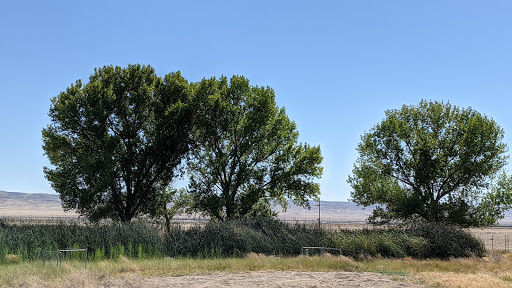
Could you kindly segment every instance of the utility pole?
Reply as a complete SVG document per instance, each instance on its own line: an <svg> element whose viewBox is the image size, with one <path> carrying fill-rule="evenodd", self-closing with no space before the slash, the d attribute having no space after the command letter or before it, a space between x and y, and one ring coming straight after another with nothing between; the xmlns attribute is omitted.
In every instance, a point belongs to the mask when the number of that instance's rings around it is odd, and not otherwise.
<svg viewBox="0 0 512 288"><path fill-rule="evenodd" d="M321 228L321 207L320 198L317 207L318 205L318 224L320 230Z"/></svg>

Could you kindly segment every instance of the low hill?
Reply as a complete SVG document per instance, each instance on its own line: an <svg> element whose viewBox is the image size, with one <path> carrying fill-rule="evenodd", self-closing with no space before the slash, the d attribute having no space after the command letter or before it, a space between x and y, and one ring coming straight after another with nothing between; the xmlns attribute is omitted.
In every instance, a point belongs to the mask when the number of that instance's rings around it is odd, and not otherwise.
<svg viewBox="0 0 512 288"><path fill-rule="evenodd" d="M33 217L37 218L56 217L76 217L75 213L64 212L61 206L61 202L58 195L54 194L34 193L28 193L12 192L0 191L0 217Z"/></svg>
<svg viewBox="0 0 512 288"><path fill-rule="evenodd" d="M0 191L0 217L33 217L37 218L44 217L77 217L76 213L68 212L64 212L61 206L61 202L57 194L29 193L12 192ZM343 202L321 201L321 218L322 222L334 222L338 223L343 222L351 223L356 222L363 223L371 212L371 209L367 210L362 209L352 202ZM314 222L318 221L318 208L317 203L311 203L312 210L309 210L290 204L286 212L279 213L280 218L287 221Z"/></svg>
<svg viewBox="0 0 512 288"><path fill-rule="evenodd" d="M64 212L62 208L60 199L57 194L32 193L8 192L0 190L0 217L22 217L45 218L76 218L78 215L72 212ZM321 201L320 219L322 223L362 224L364 224L366 219L372 212L372 206L365 209L352 202L325 201ZM312 201L310 210L306 209L290 204L287 210L279 213L279 218L286 221L313 222L318 222L318 203ZM506 211L505 217L499 225L512 226L512 211ZM178 216L178 220L186 218Z"/></svg>

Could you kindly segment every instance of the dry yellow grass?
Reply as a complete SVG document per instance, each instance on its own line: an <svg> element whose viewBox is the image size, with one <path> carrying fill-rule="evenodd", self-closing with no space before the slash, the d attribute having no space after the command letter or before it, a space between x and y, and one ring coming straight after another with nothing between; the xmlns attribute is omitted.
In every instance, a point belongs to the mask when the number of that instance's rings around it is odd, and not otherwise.
<svg viewBox="0 0 512 288"><path fill-rule="evenodd" d="M8 264L16 264L20 262L19 256L17 255L11 254L9 254L5 256L5 262Z"/></svg>
<svg viewBox="0 0 512 288"><path fill-rule="evenodd" d="M413 261L407 270L413 269L417 271L410 274L411 281L425 285L429 287L459 288L512 287L512 254L499 252L492 252L486 257L481 258L455 259L448 261L433 260Z"/></svg>
<svg viewBox="0 0 512 288"><path fill-rule="evenodd" d="M384 278L396 280L411 286L455 288L460 287L512 287L512 254L494 252L483 258L453 259L448 261L440 260L390 259L376 259L358 262L350 258L334 256L318 257L299 257L291 258L271 257L259 254L250 254L247 258L213 259L173 259L135 260L122 257L117 261L112 260L93 262L85 269L80 262L66 262L60 267L36 262L1 265L0 274L0 287L75 287L122 286L128 282L133 287L143 287L145 282L149 279L156 283L158 279L172 280L175 276L194 275L198 276L219 273L226 278L231 273L271 273L278 271L293 271L298 273L355 272L354 277L375 277L380 274ZM378 274L363 274L366 272L373 272Z"/></svg>
<svg viewBox="0 0 512 288"><path fill-rule="evenodd" d="M487 288L491 287L496 288L503 288L512 286L511 282L499 278L494 275L483 273L472 274L448 272L422 272L415 276L416 281L432 287L461 288Z"/></svg>

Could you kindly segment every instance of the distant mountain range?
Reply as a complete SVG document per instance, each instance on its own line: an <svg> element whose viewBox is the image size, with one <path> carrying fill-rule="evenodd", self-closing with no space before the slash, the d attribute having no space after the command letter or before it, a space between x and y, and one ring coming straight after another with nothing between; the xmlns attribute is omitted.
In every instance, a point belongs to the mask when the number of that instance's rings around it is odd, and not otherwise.
<svg viewBox="0 0 512 288"><path fill-rule="evenodd" d="M62 208L60 199L57 194L29 193L12 192L0 191L0 217L4 216L15 217L76 217L77 215L69 212L65 213ZM325 223L329 222L344 223L365 223L365 220L371 212L371 209L363 209L352 202L321 201L320 212L321 221ZM287 221L314 222L318 221L318 203L311 202L311 210L298 207L290 203L288 209L284 212L279 212L279 218Z"/></svg>
<svg viewBox="0 0 512 288"><path fill-rule="evenodd" d="M9 192L3 191L0 190L0 201L13 200L39 201L44 202L46 202L57 203L59 206L61 202L57 194L34 193Z"/></svg>
<svg viewBox="0 0 512 288"><path fill-rule="evenodd" d="M32 193L8 192L0 190L0 217L58 217L73 218L78 216L71 212L64 212L62 208L60 199L57 194ZM320 218L322 223L364 224L366 219L373 212L373 207L364 208L352 202L330 201L320 201ZM311 210L296 206L291 203L286 211L279 213L279 218L286 221L313 222L318 221L319 208L317 202L311 202ZM508 226L512 225L512 211L507 211L504 218L499 224Z"/></svg>
<svg viewBox="0 0 512 288"><path fill-rule="evenodd" d="M62 208L59 196L55 194L33 193L7 192L5 191L0 191L0 217L6 216L13 217L73 217L73 213L65 213Z"/></svg>

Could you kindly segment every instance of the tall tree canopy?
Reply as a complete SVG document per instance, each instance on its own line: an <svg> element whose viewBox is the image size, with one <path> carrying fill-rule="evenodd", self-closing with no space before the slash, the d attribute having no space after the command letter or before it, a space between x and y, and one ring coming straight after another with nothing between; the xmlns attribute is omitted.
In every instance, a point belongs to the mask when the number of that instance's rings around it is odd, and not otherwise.
<svg viewBox="0 0 512 288"><path fill-rule="evenodd" d="M189 189L193 196L195 208L212 217L221 220L236 218L249 214L271 214L272 201L286 208L287 199L293 199L296 204L309 207L308 198L317 199L319 192L319 185L313 181L320 177L322 170L320 148L298 143L298 134L295 123L289 120L284 109L276 106L274 91L269 88L251 86L245 77L234 76L228 81L227 77L206 79L194 85L195 95L202 104L199 114L198 129L195 134L196 144L189 167L190 182Z"/></svg>
<svg viewBox="0 0 512 288"><path fill-rule="evenodd" d="M480 226L494 224L503 216L503 212L511 207L512 202L511 189L511 178L505 174L503 169L508 158L506 145L503 141L504 132L495 122L470 108L460 109L448 103L430 102L424 100L417 106L404 106L399 110L388 110L384 120L362 136L358 147L359 157L354 166L353 173L348 179L348 183L353 187L352 197L354 201L365 206L378 204L370 220L374 222L385 222L393 220L405 220L417 217L430 221L445 222L466 226Z"/></svg>
<svg viewBox="0 0 512 288"><path fill-rule="evenodd" d="M107 66L97 70L91 75L87 84L83 85L80 80L53 99L49 114L52 123L42 130L43 140L43 148L53 167L45 167L44 172L51 185L60 195L65 210L73 210L94 220L105 218L109 218L127 221L140 214L154 215L159 211L168 197L165 191L190 147L194 113L189 83L178 72L158 77L151 66L131 65L126 68Z"/></svg>

